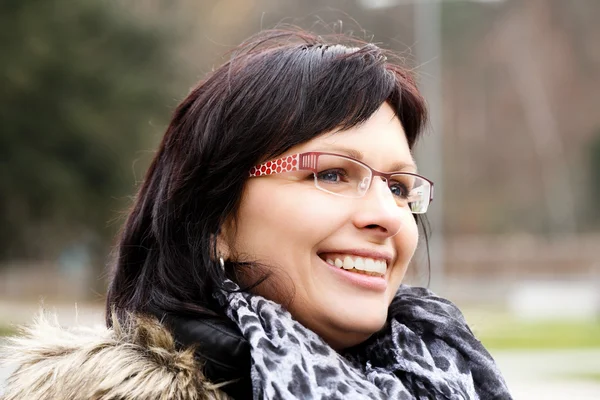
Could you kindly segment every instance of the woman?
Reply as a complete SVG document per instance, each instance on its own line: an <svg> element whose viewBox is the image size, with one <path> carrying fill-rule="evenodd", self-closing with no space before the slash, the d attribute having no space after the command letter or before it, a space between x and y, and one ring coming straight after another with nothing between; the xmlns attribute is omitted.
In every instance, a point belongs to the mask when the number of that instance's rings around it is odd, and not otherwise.
<svg viewBox="0 0 600 400"><path fill-rule="evenodd" d="M152 163L120 237L116 262L107 298L107 328L63 330L43 319L22 338L13 341L8 358L21 365L11 379L4 399L202 399L209 398L264 399L510 399L506 386L491 357L472 334L456 306L424 289L400 285L419 241L417 224L433 197L433 183L418 174L411 152L426 120L426 106L407 70L388 61L382 50L371 44L326 44L322 39L305 32L268 31L243 43L231 59L198 85L178 107Z"/></svg>

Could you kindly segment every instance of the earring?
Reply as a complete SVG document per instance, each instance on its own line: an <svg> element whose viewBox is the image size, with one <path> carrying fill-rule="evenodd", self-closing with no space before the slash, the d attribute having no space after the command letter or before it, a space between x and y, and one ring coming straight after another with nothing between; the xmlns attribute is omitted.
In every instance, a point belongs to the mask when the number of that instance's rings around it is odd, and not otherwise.
<svg viewBox="0 0 600 400"><path fill-rule="evenodd" d="M221 255L219 258L219 262L220 266L223 271L225 270L225 261L223 257Z"/></svg>

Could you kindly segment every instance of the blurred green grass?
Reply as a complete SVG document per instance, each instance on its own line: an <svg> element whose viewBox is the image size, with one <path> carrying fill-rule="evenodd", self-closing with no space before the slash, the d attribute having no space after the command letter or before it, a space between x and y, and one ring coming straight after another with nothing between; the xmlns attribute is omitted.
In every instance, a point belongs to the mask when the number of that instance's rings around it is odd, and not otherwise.
<svg viewBox="0 0 600 400"><path fill-rule="evenodd" d="M580 321L576 320L526 321L517 318L503 311L483 310L469 310L464 313L471 328L479 340L490 350L540 350L565 349L600 348L600 319ZM16 329L8 324L0 324L0 337L15 334ZM594 380L600 380L600 376L596 376Z"/></svg>
<svg viewBox="0 0 600 400"><path fill-rule="evenodd" d="M528 321L517 318L505 312L484 311L483 310L465 312L466 317L474 333L488 349L497 350L520 350L567 349L600 348L600 319L580 320L538 320Z"/></svg>
<svg viewBox="0 0 600 400"><path fill-rule="evenodd" d="M16 329L13 328L13 327L6 325L0 324L0 337L13 335L14 334L16 333Z"/></svg>
<svg viewBox="0 0 600 400"><path fill-rule="evenodd" d="M600 383L600 372L586 372L584 373L580 373L570 374L562 376L559 377L561 378L565 378L573 380L582 381L587 381L596 382Z"/></svg>

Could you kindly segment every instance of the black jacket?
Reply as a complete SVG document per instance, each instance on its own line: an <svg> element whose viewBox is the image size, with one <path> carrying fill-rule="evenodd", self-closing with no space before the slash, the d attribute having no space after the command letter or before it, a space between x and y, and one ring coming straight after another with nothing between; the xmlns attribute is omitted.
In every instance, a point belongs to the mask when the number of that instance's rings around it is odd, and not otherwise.
<svg viewBox="0 0 600 400"><path fill-rule="evenodd" d="M166 320L167 324L173 332L176 341L183 348L194 347L197 359L203 363L203 370L206 377L214 383L231 382L220 389L235 399L243 399L252 398L252 388L250 376L251 361L249 343L241 334L238 327L230 320L217 318L202 319L180 316L167 316Z"/></svg>

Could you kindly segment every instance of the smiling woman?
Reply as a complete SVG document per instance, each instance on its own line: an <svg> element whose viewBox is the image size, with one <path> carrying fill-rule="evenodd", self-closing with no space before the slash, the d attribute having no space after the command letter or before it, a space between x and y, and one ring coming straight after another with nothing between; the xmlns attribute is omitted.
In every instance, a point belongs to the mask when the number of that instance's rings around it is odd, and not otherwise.
<svg viewBox="0 0 600 400"><path fill-rule="evenodd" d="M411 152L426 120L425 104L406 69L389 61L379 47L338 37L333 44L309 33L297 31L267 31L244 42L228 62L197 85L176 110L122 232L107 299L107 329L100 331L62 331L42 318L26 337L15 341L5 354L23 366L12 376L6 399L38 398L109 399L198 399L202 398L309 399L510 399L506 386L491 357L472 334L457 307L424 289L401 285L420 238L417 223L433 198L433 182L418 174Z"/></svg>
<svg viewBox="0 0 600 400"><path fill-rule="evenodd" d="M304 143L291 147L283 156L301 153L298 172L291 171L248 180L239 206L237 224L223 230L228 245L219 251L226 259L239 260L243 257L251 257L247 261L273 266L271 278L284 294L295 292L287 308L298 321L318 334L335 348L348 348L363 341L382 327L386 320L388 307L399 287L418 242L418 229L407 200L415 186L409 182L399 185L404 180L401 171L384 179L373 178L370 167L351 159L317 151L331 151L336 145L362 152L364 160L382 170L390 171L393 164L412 164L412 158L404 130L392 107L384 102L364 123L342 131L326 132ZM288 298L270 294L259 285L255 291L284 305Z"/></svg>

